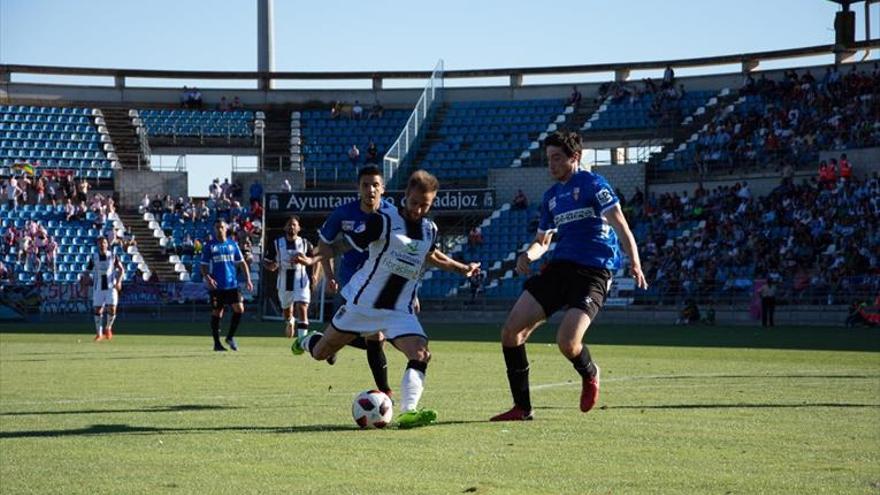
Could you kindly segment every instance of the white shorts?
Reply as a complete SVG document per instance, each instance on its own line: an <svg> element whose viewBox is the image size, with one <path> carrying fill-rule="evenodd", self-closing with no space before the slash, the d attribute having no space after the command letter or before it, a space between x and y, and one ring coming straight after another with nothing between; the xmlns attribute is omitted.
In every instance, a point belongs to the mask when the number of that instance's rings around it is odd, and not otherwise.
<svg viewBox="0 0 880 495"><path fill-rule="evenodd" d="M345 333L355 333L361 335L367 335L374 334L380 331L384 333L386 338L390 340L405 336L420 336L426 339L428 338L415 314L406 313L399 311L384 309L367 308L347 303L337 311L332 320L333 326L338 330Z"/></svg>
<svg viewBox="0 0 880 495"><path fill-rule="evenodd" d="M303 303L308 304L310 301L310 290L307 288L298 288L292 291L280 290L278 292L278 298L282 308L288 308L295 303Z"/></svg>
<svg viewBox="0 0 880 495"><path fill-rule="evenodd" d="M118 291L115 289L110 289L106 290L93 290L93 307L112 306L116 306L118 303Z"/></svg>

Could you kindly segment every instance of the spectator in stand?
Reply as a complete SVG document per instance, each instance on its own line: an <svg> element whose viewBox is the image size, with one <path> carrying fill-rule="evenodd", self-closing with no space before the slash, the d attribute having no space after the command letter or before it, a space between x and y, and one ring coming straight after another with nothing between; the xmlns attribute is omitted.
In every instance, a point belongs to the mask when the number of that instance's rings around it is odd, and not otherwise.
<svg viewBox="0 0 880 495"><path fill-rule="evenodd" d="M86 202L88 197L88 193L90 186L86 179L83 176L77 186L77 201L82 202Z"/></svg>
<svg viewBox="0 0 880 495"><path fill-rule="evenodd" d="M206 204L205 200L200 200L198 207L195 210L195 220L206 221L210 220L210 210Z"/></svg>
<svg viewBox="0 0 880 495"><path fill-rule="evenodd" d="M674 87L675 80L675 76L674 71L671 66L667 66L664 72L663 78L662 89L666 89L670 87Z"/></svg>
<svg viewBox="0 0 880 495"><path fill-rule="evenodd" d="M229 182L229 178L224 178L224 182L221 186L221 193L223 198L232 199L233 195L232 194L232 184Z"/></svg>
<svg viewBox="0 0 880 495"><path fill-rule="evenodd" d="M45 246L46 262L48 266L52 272L56 272L56 257L58 245L54 237L49 237Z"/></svg>
<svg viewBox="0 0 880 495"><path fill-rule="evenodd" d="M17 239L18 233L14 225L10 225L4 234L3 233L2 243L0 243L0 247L2 247L2 252L0 252L3 255L10 254L13 246L15 246Z"/></svg>
<svg viewBox="0 0 880 495"><path fill-rule="evenodd" d="M18 199L24 194L20 187L19 187L17 179L12 175L6 182L5 191L5 195L10 209L16 208L18 204Z"/></svg>
<svg viewBox="0 0 880 495"><path fill-rule="evenodd" d="M0 285L6 285L12 283L12 274L10 270L5 265L1 259L0 261Z"/></svg>
<svg viewBox="0 0 880 495"><path fill-rule="evenodd" d="M528 200L522 189L518 189L512 201L512 209L528 209Z"/></svg>
<svg viewBox="0 0 880 495"><path fill-rule="evenodd" d="M569 98L566 103L567 106L572 106L576 109L580 104L582 99L582 95L575 84L572 87L572 92Z"/></svg>
<svg viewBox="0 0 880 495"><path fill-rule="evenodd" d="M44 177L40 177L35 180L34 187L36 194L36 204L44 204L46 196L46 180Z"/></svg>
<svg viewBox="0 0 880 495"><path fill-rule="evenodd" d="M254 221L258 221L262 219L263 214L264 210L260 202L252 201L250 209L250 219Z"/></svg>
<svg viewBox="0 0 880 495"><path fill-rule="evenodd" d="M367 117L367 121L375 117L378 119L382 118L384 114L384 108L380 103L378 99L376 99L373 106L371 108Z"/></svg>
<svg viewBox="0 0 880 495"><path fill-rule="evenodd" d="M365 164L368 165L372 164L376 166L379 162L378 149L376 145L372 139L370 139L367 147Z"/></svg>
<svg viewBox="0 0 880 495"><path fill-rule="evenodd" d="M66 198L75 199L76 187L72 174L67 174L62 184L62 188Z"/></svg>
<svg viewBox="0 0 880 495"><path fill-rule="evenodd" d="M240 110L244 107L241 101L239 96L235 96L232 101L231 108L233 110Z"/></svg>
<svg viewBox="0 0 880 495"><path fill-rule="evenodd" d="M179 247L176 240L173 235L166 238L166 242L164 248L166 255L171 255L178 254L179 250Z"/></svg>
<svg viewBox="0 0 880 495"><path fill-rule="evenodd" d="M47 180L46 186L48 197L52 204L53 208L57 206L57 202L59 198L58 193L59 185L56 180L54 176Z"/></svg>
<svg viewBox="0 0 880 495"><path fill-rule="evenodd" d="M355 100L354 105L352 108L352 119L356 120L360 120L363 116L364 109L361 105L358 100Z"/></svg>
<svg viewBox="0 0 880 495"><path fill-rule="evenodd" d="M180 246L180 250L181 254L186 255L194 255L194 242L191 235L188 232L184 237L182 241Z"/></svg>
<svg viewBox="0 0 880 495"><path fill-rule="evenodd" d="M66 200L65 206L66 222L71 222L75 217L77 212L76 208L72 202L71 197Z"/></svg>
<svg viewBox="0 0 880 495"><path fill-rule="evenodd" d="M255 202L261 203L263 194L263 187L259 180L255 180L249 189L249 201L251 204Z"/></svg>
<svg viewBox="0 0 880 495"><path fill-rule="evenodd" d="M331 108L331 119L336 119L340 117L342 113L343 107L341 101L337 100L333 105Z"/></svg>
<svg viewBox="0 0 880 495"><path fill-rule="evenodd" d="M193 242L193 254L194 256L202 254L203 244L201 240L196 238Z"/></svg>
<svg viewBox="0 0 880 495"><path fill-rule="evenodd" d="M151 201L149 195L150 194L145 194L139 206L139 213L143 214L144 213L148 211L149 211Z"/></svg>
<svg viewBox="0 0 880 495"><path fill-rule="evenodd" d="M471 302L475 302L477 294L482 291L482 288L485 277L485 273L482 272L471 276L468 280L470 288L471 294Z"/></svg>
<svg viewBox="0 0 880 495"><path fill-rule="evenodd" d="M473 246L477 246L483 244L483 238L480 226L476 226L471 229L468 235L469 244Z"/></svg>
<svg viewBox="0 0 880 495"><path fill-rule="evenodd" d="M359 162L360 152L356 145L357 144L352 144L352 145L348 152L348 157L351 163L355 167L357 167Z"/></svg>
<svg viewBox="0 0 880 495"><path fill-rule="evenodd" d="M227 101L226 96L222 96L218 104L218 110L222 112L225 112L230 110L230 106L228 102Z"/></svg>
<svg viewBox="0 0 880 495"><path fill-rule="evenodd" d="M853 171L850 163L848 160L847 155L848 154L844 153L840 155L840 163L839 161L840 169L840 179L845 182L850 181L852 178Z"/></svg>
<svg viewBox="0 0 880 495"><path fill-rule="evenodd" d="M94 228L98 230L98 231L102 231L104 226L107 221L107 215L103 208L98 208L95 213L96 213L93 223Z"/></svg>

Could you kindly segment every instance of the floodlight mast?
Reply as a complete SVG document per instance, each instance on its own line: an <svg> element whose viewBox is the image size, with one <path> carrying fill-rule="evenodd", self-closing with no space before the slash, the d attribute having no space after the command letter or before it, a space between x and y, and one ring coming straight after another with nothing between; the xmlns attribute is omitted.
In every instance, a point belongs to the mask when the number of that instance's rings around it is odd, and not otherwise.
<svg viewBox="0 0 880 495"><path fill-rule="evenodd" d="M262 73L267 73L274 72L274 33L273 0L257 0L257 16L258 28L257 26L258 71ZM260 90L268 90L274 88L274 82L268 77L260 77L258 85Z"/></svg>

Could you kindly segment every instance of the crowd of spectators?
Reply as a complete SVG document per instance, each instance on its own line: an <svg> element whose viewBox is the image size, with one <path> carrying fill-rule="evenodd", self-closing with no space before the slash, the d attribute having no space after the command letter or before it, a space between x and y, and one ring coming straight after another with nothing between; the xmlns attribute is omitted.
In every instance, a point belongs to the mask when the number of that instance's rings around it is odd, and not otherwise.
<svg viewBox="0 0 880 495"><path fill-rule="evenodd" d="M701 302L721 296L751 292L754 279L770 279L778 284L778 297L783 300L813 304L833 303L833 294L866 293L880 290L880 181L876 174L865 179L838 180L829 186L812 179L797 185L785 181L767 196L755 197L746 182L706 190L698 187L691 195L687 192L645 196L639 190L627 203L626 208L638 235L644 271L660 296L670 303L687 298L702 298Z"/></svg>
<svg viewBox="0 0 880 495"><path fill-rule="evenodd" d="M793 70L786 71L784 77L778 81L768 78L763 73L757 80L751 75L747 76L739 95L746 97L746 113L734 111L720 113L699 136L694 160L696 168L703 173L709 167L727 167L731 174L736 168L767 170L769 164L778 172L787 166L802 167L815 163L819 150L842 150L852 147L877 146L880 142L880 70L875 62L873 72L859 71L855 65L843 75L834 67L829 67L821 79L816 79L809 69L800 74Z"/></svg>
<svg viewBox="0 0 880 495"><path fill-rule="evenodd" d="M336 119L342 117L346 117L353 120L370 120L374 118L381 118L384 114L384 108L377 97L372 105L367 109L361 104L359 100L355 100L353 104L349 104L339 100L335 101L331 107L330 114L332 119Z"/></svg>

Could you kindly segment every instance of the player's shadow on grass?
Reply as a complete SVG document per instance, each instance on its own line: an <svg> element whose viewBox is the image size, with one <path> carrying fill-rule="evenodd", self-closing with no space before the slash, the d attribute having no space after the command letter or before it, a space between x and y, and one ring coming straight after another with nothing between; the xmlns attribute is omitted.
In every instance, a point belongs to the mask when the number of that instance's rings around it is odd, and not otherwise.
<svg viewBox="0 0 880 495"><path fill-rule="evenodd" d="M244 407L232 406L206 405L195 405L154 406L139 408L115 409L98 409L55 411L30 411L8 412L0 413L0 416L17 416L40 415L67 415L90 414L123 413L152 413L175 412L198 411L241 409Z"/></svg>
<svg viewBox="0 0 880 495"><path fill-rule="evenodd" d="M736 404L677 404L655 405L632 405L610 406L601 406L599 410L659 410L668 409L672 410L693 409L743 409L757 408L761 409L765 408L769 409L808 408L875 408L880 409L880 404L840 403L794 403L784 404L762 403L753 404L745 403L740 403Z"/></svg>
<svg viewBox="0 0 880 495"><path fill-rule="evenodd" d="M165 359L195 359L214 356L211 354L199 353L201 354L151 355L115 356L108 356L89 353L85 355L69 357L60 353L58 359L8 359L7 362L51 362L66 361L123 360L142 360Z"/></svg>
<svg viewBox="0 0 880 495"><path fill-rule="evenodd" d="M356 425L310 425L279 427L233 426L221 427L187 428L136 426L124 424L98 424L85 428L62 430L31 430L0 432L0 439L31 438L50 438L84 436L123 435L167 435L229 432L250 433L265 433L276 434L345 431L360 430Z"/></svg>

